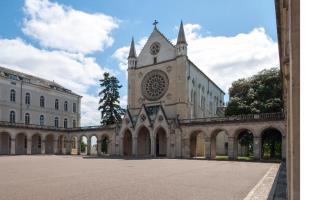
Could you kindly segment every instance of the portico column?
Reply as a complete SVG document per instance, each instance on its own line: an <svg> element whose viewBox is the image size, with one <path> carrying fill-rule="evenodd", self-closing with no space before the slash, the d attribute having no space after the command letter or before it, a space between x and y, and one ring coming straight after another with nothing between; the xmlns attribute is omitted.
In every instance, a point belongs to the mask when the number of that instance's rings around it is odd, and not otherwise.
<svg viewBox="0 0 320 200"><path fill-rule="evenodd" d="M80 137L77 142L77 155L80 155L81 149L81 137Z"/></svg>
<svg viewBox="0 0 320 200"><path fill-rule="evenodd" d="M236 142L234 137L228 137L228 155L229 159L233 160L237 158L237 156L235 150L236 146L235 142Z"/></svg>
<svg viewBox="0 0 320 200"><path fill-rule="evenodd" d="M58 140L54 138L53 143L53 152L54 154L58 154Z"/></svg>
<svg viewBox="0 0 320 200"><path fill-rule="evenodd" d="M254 152L254 159L259 160L261 159L261 148L262 150L261 146L262 148L261 143L261 137L256 137L255 135L254 140L253 150Z"/></svg>
<svg viewBox="0 0 320 200"><path fill-rule="evenodd" d="M89 138L87 141L87 155L91 155L91 141Z"/></svg>
<svg viewBox="0 0 320 200"><path fill-rule="evenodd" d="M210 159L211 155L210 157L211 152L209 151L211 151L210 146L210 138L206 137L204 138L205 142L205 157L206 159Z"/></svg>
<svg viewBox="0 0 320 200"><path fill-rule="evenodd" d="M155 152L156 144L155 146L156 141L155 143L156 138L154 136L150 136L151 142L151 152L150 150L151 156L155 156L156 153Z"/></svg>
<svg viewBox="0 0 320 200"><path fill-rule="evenodd" d="M31 155L32 142L32 138L31 137L27 137L27 155Z"/></svg>
<svg viewBox="0 0 320 200"><path fill-rule="evenodd" d="M11 144L9 145L11 145L10 152L11 155L15 155L16 143L16 138L11 138L10 141Z"/></svg>
<svg viewBox="0 0 320 200"><path fill-rule="evenodd" d="M133 156L137 156L138 155L137 150L137 137L133 137L133 139L132 152Z"/></svg>
<svg viewBox="0 0 320 200"><path fill-rule="evenodd" d="M101 142L103 141L97 139L97 155L101 155L101 150L102 150L101 146Z"/></svg>
<svg viewBox="0 0 320 200"><path fill-rule="evenodd" d="M210 149L211 154L210 157L211 159L215 159L216 157L216 137L218 136L212 136L210 142L211 140Z"/></svg>
<svg viewBox="0 0 320 200"><path fill-rule="evenodd" d="M41 138L41 154L45 154L45 138Z"/></svg>

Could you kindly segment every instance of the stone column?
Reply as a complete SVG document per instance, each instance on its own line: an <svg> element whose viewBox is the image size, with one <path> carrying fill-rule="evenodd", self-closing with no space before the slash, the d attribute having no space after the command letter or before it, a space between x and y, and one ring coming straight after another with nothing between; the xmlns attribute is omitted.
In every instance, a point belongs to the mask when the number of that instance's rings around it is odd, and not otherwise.
<svg viewBox="0 0 320 200"><path fill-rule="evenodd" d="M205 157L206 159L210 159L211 157L211 151L210 138L206 137L204 138L205 148Z"/></svg>
<svg viewBox="0 0 320 200"><path fill-rule="evenodd" d="M15 138L11 138L10 141L10 145L11 145L10 149L10 153L11 155L15 155L16 153L15 154L16 144L16 139Z"/></svg>
<svg viewBox="0 0 320 200"><path fill-rule="evenodd" d="M137 137L132 137L132 143L133 141L132 145L133 143L132 148L132 154L133 156L137 156L138 155L137 148Z"/></svg>
<svg viewBox="0 0 320 200"><path fill-rule="evenodd" d="M41 138L41 154L45 154L45 139Z"/></svg>
<svg viewBox="0 0 320 200"><path fill-rule="evenodd" d="M156 156L156 140L155 142L156 138L154 136L150 136L151 146L150 144L151 148L151 151L150 149L151 156Z"/></svg>
<svg viewBox="0 0 320 200"><path fill-rule="evenodd" d="M77 155L80 155L81 149L81 136L77 141Z"/></svg>
<svg viewBox="0 0 320 200"><path fill-rule="evenodd" d="M31 137L27 137L27 155L31 155L32 149L31 151L32 147L32 138Z"/></svg>
<svg viewBox="0 0 320 200"><path fill-rule="evenodd" d="M261 143L262 142L261 137L258 137L254 136L254 140L253 143L254 143L253 147L254 155L254 159L259 160L260 160L262 155L261 156L262 151L261 153L262 148Z"/></svg>
<svg viewBox="0 0 320 200"><path fill-rule="evenodd" d="M88 139L87 142L87 155L91 155L91 140Z"/></svg>
<svg viewBox="0 0 320 200"><path fill-rule="evenodd" d="M236 151L235 153L235 148L237 148L236 141L234 137L228 137L228 155L229 159L233 160L237 158Z"/></svg>
<svg viewBox="0 0 320 200"><path fill-rule="evenodd" d="M282 157L283 158L281 159L286 160L286 137L284 136L282 136L282 144L281 149L282 153L281 151Z"/></svg>
<svg viewBox="0 0 320 200"><path fill-rule="evenodd" d="M59 140L55 139L53 141L53 152L54 154L58 154L58 141Z"/></svg>
<svg viewBox="0 0 320 200"><path fill-rule="evenodd" d="M97 139L97 155L100 156L101 154L101 150L102 150L101 146L101 142L103 141Z"/></svg>
<svg viewBox="0 0 320 200"><path fill-rule="evenodd" d="M209 158L214 159L216 158L216 137L218 136L212 136L210 141L211 141L210 149L211 155L210 154L211 157Z"/></svg>

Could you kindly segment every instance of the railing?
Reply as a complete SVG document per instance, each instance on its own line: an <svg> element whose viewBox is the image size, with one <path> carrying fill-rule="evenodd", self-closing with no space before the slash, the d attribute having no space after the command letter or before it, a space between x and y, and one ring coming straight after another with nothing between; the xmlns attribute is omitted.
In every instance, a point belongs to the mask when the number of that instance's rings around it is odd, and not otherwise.
<svg viewBox="0 0 320 200"><path fill-rule="evenodd" d="M215 122L220 123L224 122L251 121L266 121L271 120L269 121L279 120L283 120L284 118L284 113L262 113L260 114L255 114L239 115L223 117L217 117L205 118L185 119L179 119L179 123L183 124L186 123L198 123Z"/></svg>
<svg viewBox="0 0 320 200"><path fill-rule="evenodd" d="M31 124L17 123L12 123L4 121L0 121L0 126L13 127L18 128L22 128L39 129L45 130L62 131L78 131L89 130L100 129L104 129L111 128L111 126L104 126L100 125L96 126L87 126L71 128L56 127L52 126Z"/></svg>

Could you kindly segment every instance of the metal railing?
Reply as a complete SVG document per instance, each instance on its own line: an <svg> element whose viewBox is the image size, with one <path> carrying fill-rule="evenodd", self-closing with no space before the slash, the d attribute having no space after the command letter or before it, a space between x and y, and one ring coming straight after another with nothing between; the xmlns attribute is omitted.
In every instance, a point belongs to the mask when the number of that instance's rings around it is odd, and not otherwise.
<svg viewBox="0 0 320 200"><path fill-rule="evenodd" d="M215 117L205 118L185 119L179 119L179 123L183 124L186 123L200 123L215 122L219 123L226 122L235 122L242 121L240 122L247 121L266 121L283 120L284 118L284 113L280 112L281 113L266 113L256 114L238 115L222 117Z"/></svg>

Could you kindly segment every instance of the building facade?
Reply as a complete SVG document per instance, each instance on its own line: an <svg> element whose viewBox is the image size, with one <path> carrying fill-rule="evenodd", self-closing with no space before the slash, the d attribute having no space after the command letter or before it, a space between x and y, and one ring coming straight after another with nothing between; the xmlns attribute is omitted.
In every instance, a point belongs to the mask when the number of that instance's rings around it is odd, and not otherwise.
<svg viewBox="0 0 320 200"><path fill-rule="evenodd" d="M80 118L81 96L78 95L56 83L55 82L46 80L26 74L2 67L0 67L0 121L15 123L20 123L33 125L68 128L80 126Z"/></svg>

